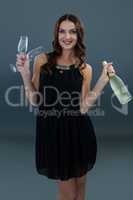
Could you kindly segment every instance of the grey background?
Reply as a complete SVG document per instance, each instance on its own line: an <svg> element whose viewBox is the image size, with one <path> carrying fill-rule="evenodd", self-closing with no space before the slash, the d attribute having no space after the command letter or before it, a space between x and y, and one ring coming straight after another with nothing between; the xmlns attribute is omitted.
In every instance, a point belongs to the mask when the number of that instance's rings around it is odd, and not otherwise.
<svg viewBox="0 0 133 200"><path fill-rule="evenodd" d="M33 112L29 112L29 107L12 107L8 105L5 99L5 95L8 88L12 86L22 86L22 81L19 74L13 74L9 68L9 63L15 63L15 56L17 48L17 44L20 35L25 34L29 35L29 49L33 48L42 44L47 51L51 50L51 42L53 38L53 30L56 20L65 13L72 13L78 15L84 23L86 36L85 41L87 49L87 62L93 66L93 77L92 86L94 86L102 70L101 61L106 58L109 61L113 61L117 73L124 81L128 86L129 90L133 95L132 76L133 71L132 66L133 59L132 55L133 49L133 29L132 22L133 14L132 10L133 4L132 0L104 0L98 1L94 0L86 1L63 0L55 1L50 0L48 1L40 0L36 1L26 0L21 1L15 0L10 2L5 0L1 1L0 12L0 59L1 63L0 84L0 129L1 151L1 165L2 179L1 185L2 190L0 196L4 199L17 199L20 192L19 199L23 198L27 199L31 198L34 199L48 195L50 199L54 199L56 188L52 184L53 194L50 191L48 183L53 184L43 177L38 178L35 172L34 163L35 122L35 117ZM131 155L133 136L133 125L132 121L133 107L133 101L128 104L127 108L127 116L119 112L111 105L111 98L112 92L110 86L107 85L102 96L100 108L96 106L104 112L104 116L92 116L92 120L95 126L99 147L98 161L96 166L96 170L90 176L91 181L89 183L90 197L87 199L98 199L95 193L96 189L102 199L130 199L130 196L133 195L131 188L132 175L131 171L133 164ZM20 98L18 92L14 91L9 98L13 101L16 101ZM114 105L120 108L120 104L114 99ZM6 193L7 187L11 197ZM108 192L113 194L108 196ZM117 196L113 196L116 191ZM101 185L101 179L103 180Z"/></svg>
<svg viewBox="0 0 133 200"><path fill-rule="evenodd" d="M73 13L79 16L84 23L86 36L85 38L87 49L87 62L93 66L93 78L92 85L93 87L101 72L101 60L106 59L109 61L113 61L118 74L128 86L131 93L133 94L133 88L131 83L132 79L132 41L133 27L131 26L132 12L132 3L130 0L126 1L105 1L103 0L99 2L95 1L85 1L81 2L71 1L58 1L58 3L54 3L51 1L13 1L12 3L8 3L8 1L3 1L0 12L1 35L0 39L1 59L1 72L0 76L1 88L1 104L0 106L2 119L1 120L1 134L11 134L11 130L16 135L33 134L34 127L33 126L33 113L29 112L26 106L13 108L14 107L9 106L5 100L5 94L8 88L15 85L19 86L22 85L21 76L12 73L9 68L9 63L15 63L16 55L17 43L21 34L27 34L29 37L29 49L42 45L45 47L46 51L51 50L51 42L53 38L53 30L55 22L61 15L67 12ZM110 136L114 135L120 137L132 137L132 122L131 124L133 110L132 101L128 105L128 115L120 114L111 104L111 99L112 91L109 85L107 85L102 96L101 101L100 109L104 111L104 116L92 116L97 128L100 130L100 136ZM15 91L10 96L11 101L14 102L19 99L19 93ZM114 103L117 107L122 107L115 100Z"/></svg>

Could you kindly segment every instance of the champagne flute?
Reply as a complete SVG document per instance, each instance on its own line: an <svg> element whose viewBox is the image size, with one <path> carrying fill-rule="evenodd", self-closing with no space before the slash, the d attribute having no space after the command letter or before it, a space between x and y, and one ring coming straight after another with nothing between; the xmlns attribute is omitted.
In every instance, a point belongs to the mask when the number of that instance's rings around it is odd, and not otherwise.
<svg viewBox="0 0 133 200"><path fill-rule="evenodd" d="M28 36L20 36L20 39L18 45L18 53L26 53L28 49Z"/></svg>
<svg viewBox="0 0 133 200"><path fill-rule="evenodd" d="M18 52L19 54L24 53L25 55L28 49L28 36L23 36L25 35L21 36L20 35L20 39L18 43L18 48L17 46ZM11 64L10 63L10 68L13 72L17 72L17 69L15 65Z"/></svg>
<svg viewBox="0 0 133 200"><path fill-rule="evenodd" d="M34 60L36 56L41 54L44 53L44 47L43 46L39 46L35 48L30 50L31 51L28 51L27 55L29 59L29 61L30 61ZM20 42L19 40L18 47L18 52L21 53L26 53L28 48L28 39L27 41L26 39L24 43L24 39L23 42ZM13 72L17 72L16 66L15 66L12 64L10 64L10 68L12 71Z"/></svg>

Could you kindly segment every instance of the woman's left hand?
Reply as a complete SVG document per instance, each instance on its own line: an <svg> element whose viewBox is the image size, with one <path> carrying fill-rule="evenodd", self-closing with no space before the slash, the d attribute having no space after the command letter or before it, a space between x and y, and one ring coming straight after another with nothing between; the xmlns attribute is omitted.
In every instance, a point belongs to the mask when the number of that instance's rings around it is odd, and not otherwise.
<svg viewBox="0 0 133 200"><path fill-rule="evenodd" d="M109 79L109 76L111 76L115 74L115 70L112 64L112 62L109 63L105 64L104 64L102 72L100 78L103 82L108 83Z"/></svg>
<svg viewBox="0 0 133 200"><path fill-rule="evenodd" d="M111 76L115 74L115 70L112 64L114 63L110 63L109 66L107 62L108 67L107 65L107 73L110 77Z"/></svg>

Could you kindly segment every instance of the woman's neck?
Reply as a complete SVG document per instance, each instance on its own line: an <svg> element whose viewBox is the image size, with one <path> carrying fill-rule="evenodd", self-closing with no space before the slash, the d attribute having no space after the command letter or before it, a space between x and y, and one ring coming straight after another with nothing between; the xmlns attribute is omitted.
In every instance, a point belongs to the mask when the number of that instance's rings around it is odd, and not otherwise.
<svg viewBox="0 0 133 200"><path fill-rule="evenodd" d="M59 62L66 64L64 63L69 64L75 63L76 58L75 57L74 52L69 50L63 50L63 51L61 55L57 60L59 63L61 63Z"/></svg>

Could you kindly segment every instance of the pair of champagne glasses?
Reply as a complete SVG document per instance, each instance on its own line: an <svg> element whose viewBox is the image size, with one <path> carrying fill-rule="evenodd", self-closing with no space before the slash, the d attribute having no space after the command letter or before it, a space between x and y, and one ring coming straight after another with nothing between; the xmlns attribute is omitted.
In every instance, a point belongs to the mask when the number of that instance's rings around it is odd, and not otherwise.
<svg viewBox="0 0 133 200"><path fill-rule="evenodd" d="M43 46L39 46L35 48L30 50L29 52L28 50L28 36L23 35L21 36L20 37L17 48L19 54L24 53L25 55L26 53L29 59L29 61L33 61L35 57L41 54L42 53L44 53L44 48ZM10 70L15 73L18 72L16 65L12 64L8 65L10 66Z"/></svg>

